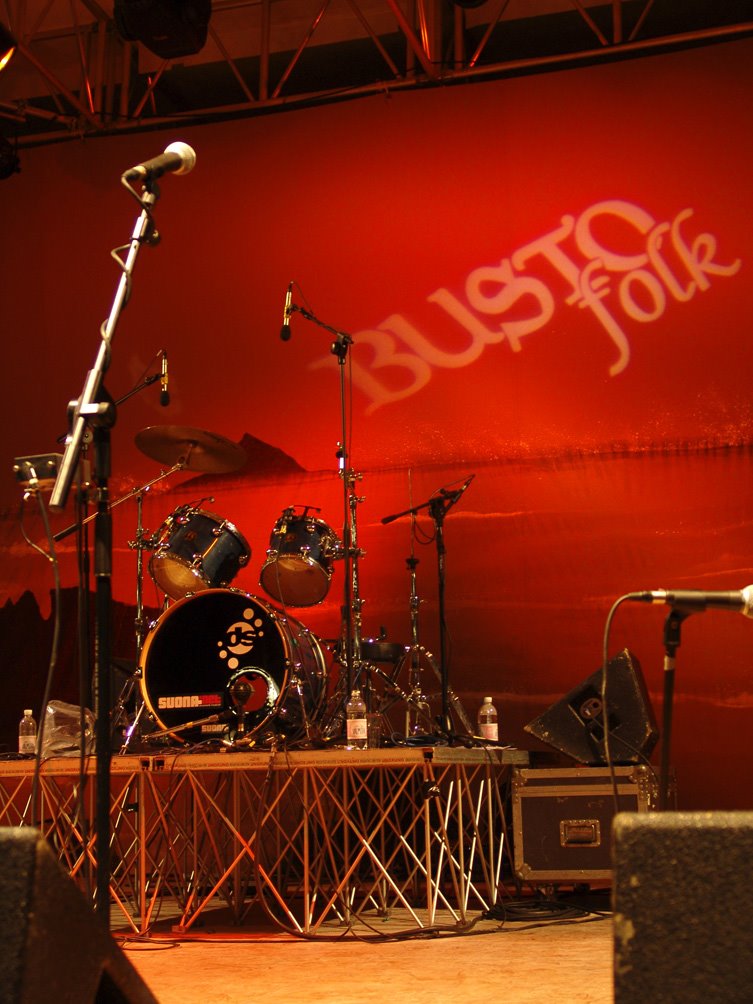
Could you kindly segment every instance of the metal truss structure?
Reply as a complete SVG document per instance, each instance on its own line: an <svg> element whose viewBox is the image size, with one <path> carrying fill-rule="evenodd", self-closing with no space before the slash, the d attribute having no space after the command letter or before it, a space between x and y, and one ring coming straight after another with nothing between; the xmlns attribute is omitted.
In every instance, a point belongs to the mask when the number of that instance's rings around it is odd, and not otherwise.
<svg viewBox="0 0 753 1004"><path fill-rule="evenodd" d="M0 16L18 40L17 53L0 76L0 131L21 147L92 135L230 118L407 87L441 86L485 76L528 73L553 66L629 56L660 49L738 37L753 32L749 0L677 2L673 0L329 0L213 0L206 44L196 53L176 59L162 60L138 41L123 41L113 15L113 0L0 0Z"/></svg>
<svg viewBox="0 0 753 1004"><path fill-rule="evenodd" d="M111 901L115 928L146 935L169 912L173 932L186 933L209 911L220 910L239 926L259 907L285 932L308 937L356 932L363 938L379 934L386 920L398 915L417 934L436 928L440 914L457 934L496 904L506 847L506 787L511 766L527 764L527 754L517 750L437 748L416 749L122 756L113 759L111 775ZM35 822L76 884L91 898L96 862L93 763L87 766L82 785L77 759L47 760L38 779L33 821L30 816L33 763L0 762L0 826L19 826Z"/></svg>

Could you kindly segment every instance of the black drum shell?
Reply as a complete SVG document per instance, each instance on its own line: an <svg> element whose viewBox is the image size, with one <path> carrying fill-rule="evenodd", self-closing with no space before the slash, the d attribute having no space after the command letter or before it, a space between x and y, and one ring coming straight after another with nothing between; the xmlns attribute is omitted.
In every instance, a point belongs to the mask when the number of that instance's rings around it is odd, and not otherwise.
<svg viewBox="0 0 753 1004"><path fill-rule="evenodd" d="M285 510L271 532L267 558L260 572L260 584L267 594L287 607L303 607L317 605L326 598L333 572L333 560L340 556L340 543L334 531L321 519L305 515L293 514Z"/></svg>
<svg viewBox="0 0 753 1004"><path fill-rule="evenodd" d="M251 557L251 550L245 538L232 523L215 514L188 506L183 506L175 510L158 530L156 547L149 563L149 572L155 584L171 598L176 600L203 590L228 586Z"/></svg>
<svg viewBox="0 0 753 1004"><path fill-rule="evenodd" d="M175 735L187 743L226 733L229 724L232 732L296 739L317 719L327 692L327 667L319 641L300 622L253 595L234 589L209 589L177 601L160 616L145 639L140 660L142 697L161 730L175 730ZM236 680L249 681L253 692L240 711L229 689ZM184 730L186 725L218 715L224 720Z"/></svg>

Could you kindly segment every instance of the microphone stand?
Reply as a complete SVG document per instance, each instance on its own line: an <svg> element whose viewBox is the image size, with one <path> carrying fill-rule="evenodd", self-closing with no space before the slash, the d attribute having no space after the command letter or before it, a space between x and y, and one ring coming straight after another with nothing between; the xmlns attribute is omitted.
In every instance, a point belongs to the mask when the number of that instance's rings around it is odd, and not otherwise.
<svg viewBox="0 0 753 1004"><path fill-rule="evenodd" d="M450 709L447 640L445 613L445 588L446 580L445 559L446 553L443 528L446 515L459 499L472 480L473 474L457 492L441 489L426 502L397 514L385 517L381 521L384 525L407 515L412 515L424 509L428 509L434 523L437 558L438 580L439 654L440 677L442 706L438 722L441 731L452 745L454 738Z"/></svg>
<svg viewBox="0 0 753 1004"><path fill-rule="evenodd" d="M356 507L364 499L354 494L355 483L361 477L350 468L348 450L349 432L347 424L345 377L345 363L349 347L352 343L351 336L323 322L307 309L293 303L289 309L290 313L297 312L310 321L334 335L331 351L338 361L340 377L341 441L338 447L338 465L343 487L343 534L344 590L342 613L342 632L344 636L344 658L347 686L347 691L343 699L343 708L360 677L362 669L362 643L361 616L362 602L360 595L358 560L362 555L357 545Z"/></svg>
<svg viewBox="0 0 753 1004"><path fill-rule="evenodd" d="M100 922L108 929L110 924L110 774L111 758L110 707L111 697L110 674L112 628L112 520L110 511L108 482L111 466L110 432L116 421L115 405L102 383L111 360L111 342L121 313L128 300L134 266L142 244L156 242L158 237L150 211L160 195L157 184L148 178L142 198L132 191L142 210L135 224L125 261L118 259L122 272L110 314L101 329L101 340L93 368L88 372L80 397L69 405L70 425L71 429L50 501L50 508L56 512L64 509L81 452L87 425L93 428L94 458L94 482L96 486L97 508L95 526L95 570L96 587L95 620L96 766L95 823L97 860L96 875L95 911Z"/></svg>
<svg viewBox="0 0 753 1004"><path fill-rule="evenodd" d="M665 620L664 633L665 656L664 661L663 711L661 758L660 759L659 810L664 811L668 808L671 740L675 671L675 653L681 642L681 628L683 621L694 611L673 607Z"/></svg>

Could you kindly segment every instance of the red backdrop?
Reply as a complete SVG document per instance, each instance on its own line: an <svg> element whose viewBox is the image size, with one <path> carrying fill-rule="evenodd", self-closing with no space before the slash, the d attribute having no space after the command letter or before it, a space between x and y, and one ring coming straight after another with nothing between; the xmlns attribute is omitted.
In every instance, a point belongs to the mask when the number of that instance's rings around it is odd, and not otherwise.
<svg viewBox="0 0 753 1004"><path fill-rule="evenodd" d="M113 499L157 476L161 465L135 447L137 432L151 425L188 425L249 445L250 463L241 473L215 479L180 473L155 486L145 503L144 524L154 531L179 505L212 495L202 506L237 524L253 554L233 585L260 596L259 573L275 520L288 504L311 504L339 532L344 518L336 454L341 435L340 374L328 331L294 313L290 342L278 338L285 290L294 280L294 301L354 340L345 371L350 465L362 475L359 526L365 633L409 642L408 521L382 525L381 518L427 500L438 487L477 475L445 522L451 684L471 709L489 692L501 707L503 735L528 746L521 727L599 666L604 622L613 600L631 590L659 588L736 589L751 581L751 378L750 189L753 131L738 96L750 86L751 42L743 41L629 62L352 102L182 131L93 139L22 151L22 173L0 186L0 290L4 338L2 442L8 473L2 484L2 592L7 612L30 590L48 617L51 568L22 541L11 458L51 451L96 354L99 327L111 308L120 274L108 251L129 241L139 208L117 181L122 172L179 138L195 147L198 165L188 177L164 177L155 216L162 240L139 253L130 301L116 329L106 387L118 399L168 350L171 405L161 410L157 385L121 404L113 437ZM712 611L687 621L679 654L673 749L683 806L748 807L751 626L744 618ZM660 715L664 609L630 606L618 614L610 649L629 646L639 658ZM43 655L7 632L4 659L13 712L42 692ZM114 598L128 607L135 592L136 505L129 500L115 510ZM437 651L437 573L434 546L418 542L422 639ZM338 565L326 601L297 615L325 639L338 634L343 572ZM63 585L76 585L72 537L59 544ZM256 448L255 439L292 458L301 469L285 472ZM35 507L26 506L26 530L38 541L43 532ZM160 601L147 575L146 601ZM70 506L53 528L71 523Z"/></svg>

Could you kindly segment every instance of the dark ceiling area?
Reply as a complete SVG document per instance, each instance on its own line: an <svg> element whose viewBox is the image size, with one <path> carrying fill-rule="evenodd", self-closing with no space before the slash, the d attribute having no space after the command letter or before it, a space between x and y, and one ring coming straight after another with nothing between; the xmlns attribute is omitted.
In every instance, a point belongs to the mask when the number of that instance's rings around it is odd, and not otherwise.
<svg viewBox="0 0 753 1004"><path fill-rule="evenodd" d="M579 63L636 57L656 51L727 40L753 33L753 0L612 0L606 3L581 0L215 0L6 0L0 3L0 19L17 43L14 55L0 75L0 139L10 150L75 138L248 116L408 87L437 87L477 79L538 72Z"/></svg>

